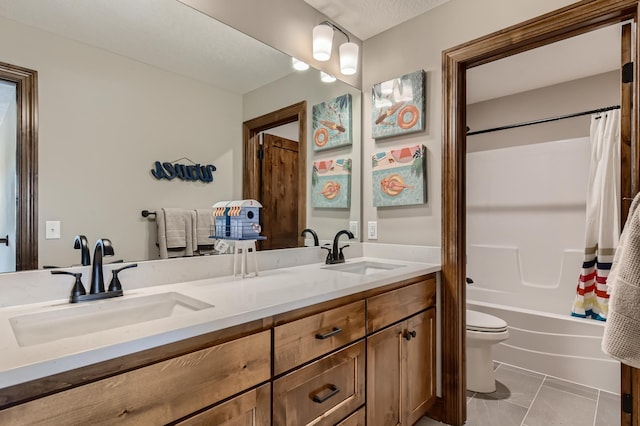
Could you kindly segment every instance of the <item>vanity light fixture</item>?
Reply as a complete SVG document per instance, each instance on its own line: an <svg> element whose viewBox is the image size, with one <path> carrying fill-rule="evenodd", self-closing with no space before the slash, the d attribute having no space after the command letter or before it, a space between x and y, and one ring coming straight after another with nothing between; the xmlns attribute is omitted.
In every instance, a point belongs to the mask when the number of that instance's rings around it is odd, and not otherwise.
<svg viewBox="0 0 640 426"><path fill-rule="evenodd" d="M321 77L321 81L325 83L332 83L336 81L336 77L335 77L332 75L321 71L320 73Z"/></svg>
<svg viewBox="0 0 640 426"><path fill-rule="evenodd" d="M349 37L346 32L334 24L328 21L324 21L313 28L313 58L319 61L327 61L331 58L333 34L334 30L341 32L346 38L347 42L342 44L339 49L340 59L340 69L342 74L347 75L352 75L356 73L357 69L359 46L355 43L351 42Z"/></svg>
<svg viewBox="0 0 640 426"><path fill-rule="evenodd" d="M309 65L306 63L297 59L297 58L292 57L292 65L295 70L301 71L305 71L309 69Z"/></svg>

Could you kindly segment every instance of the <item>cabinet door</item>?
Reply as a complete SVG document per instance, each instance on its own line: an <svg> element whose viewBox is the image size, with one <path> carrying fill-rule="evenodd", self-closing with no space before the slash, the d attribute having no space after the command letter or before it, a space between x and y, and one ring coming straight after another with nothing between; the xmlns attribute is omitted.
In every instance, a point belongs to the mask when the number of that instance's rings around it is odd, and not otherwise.
<svg viewBox="0 0 640 426"><path fill-rule="evenodd" d="M404 342L402 334L405 329L406 321L378 332L367 338L367 424L371 426L393 426L402 424L403 411L401 406L403 363L402 359Z"/></svg>
<svg viewBox="0 0 640 426"><path fill-rule="evenodd" d="M405 339L406 361L406 383L404 400L407 405L406 424L411 425L418 421L427 411L435 400L435 309L431 309L407 319L407 327L404 334L411 337L410 341Z"/></svg>
<svg viewBox="0 0 640 426"><path fill-rule="evenodd" d="M269 426L270 422L270 385L266 384L258 388L246 392L228 401L203 412L177 424L181 426L211 425L230 426Z"/></svg>

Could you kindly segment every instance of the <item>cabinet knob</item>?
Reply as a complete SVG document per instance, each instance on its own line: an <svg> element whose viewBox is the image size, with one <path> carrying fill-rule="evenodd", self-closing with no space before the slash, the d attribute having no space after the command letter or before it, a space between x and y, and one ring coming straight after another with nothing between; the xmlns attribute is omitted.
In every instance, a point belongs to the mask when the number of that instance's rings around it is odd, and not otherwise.
<svg viewBox="0 0 640 426"><path fill-rule="evenodd" d="M402 336L408 341L412 340L411 339L411 338L415 338L417 334L415 330L411 330L413 331L405 331L404 335Z"/></svg>

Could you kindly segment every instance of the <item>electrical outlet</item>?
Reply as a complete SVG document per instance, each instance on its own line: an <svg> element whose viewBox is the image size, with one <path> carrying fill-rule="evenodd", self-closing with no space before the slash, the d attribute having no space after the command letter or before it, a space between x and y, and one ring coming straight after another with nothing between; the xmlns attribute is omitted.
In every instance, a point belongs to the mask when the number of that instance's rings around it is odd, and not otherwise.
<svg viewBox="0 0 640 426"><path fill-rule="evenodd" d="M377 238L377 222L375 221L369 221L368 224L368 239L371 240L376 240Z"/></svg>
<svg viewBox="0 0 640 426"><path fill-rule="evenodd" d="M60 227L60 221L46 221L45 228L46 228L46 232L45 239L59 239L61 238Z"/></svg>
<svg viewBox="0 0 640 426"><path fill-rule="evenodd" d="M357 239L359 238L358 231L358 221L350 221L349 224L349 229L352 234L353 234L355 239Z"/></svg>

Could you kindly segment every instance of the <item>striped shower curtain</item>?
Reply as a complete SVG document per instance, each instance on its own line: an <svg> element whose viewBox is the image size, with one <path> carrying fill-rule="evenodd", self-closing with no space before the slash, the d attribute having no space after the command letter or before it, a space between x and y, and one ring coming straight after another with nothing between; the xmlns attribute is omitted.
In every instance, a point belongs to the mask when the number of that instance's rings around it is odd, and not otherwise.
<svg viewBox="0 0 640 426"><path fill-rule="evenodd" d="M572 316L595 319L605 321L607 317L608 307L607 279L619 239L619 185L619 141L620 137L619 126L620 117L619 109L603 113L592 115L590 129L591 151L591 161L587 185L585 242L584 257L572 310Z"/></svg>

